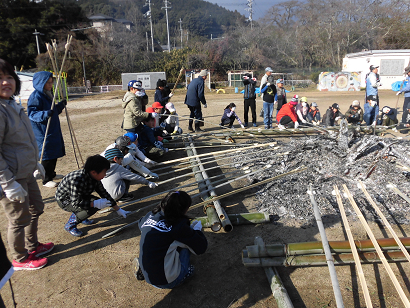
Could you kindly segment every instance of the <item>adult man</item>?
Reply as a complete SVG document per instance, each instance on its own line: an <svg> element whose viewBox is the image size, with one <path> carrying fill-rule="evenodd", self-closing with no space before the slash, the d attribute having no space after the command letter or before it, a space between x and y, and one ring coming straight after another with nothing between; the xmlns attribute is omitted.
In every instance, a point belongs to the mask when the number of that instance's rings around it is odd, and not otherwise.
<svg viewBox="0 0 410 308"><path fill-rule="evenodd" d="M271 128L272 122L272 116L274 105L276 95L277 91L274 82L272 74L273 70L268 66L265 70L265 75L262 77L260 87L260 92L262 96L263 101L263 105L264 121L265 129Z"/></svg>
<svg viewBox="0 0 410 308"><path fill-rule="evenodd" d="M206 70L202 70L197 78L193 79L191 83L187 86L187 92L184 103L187 104L190 111L190 117L188 129L193 132L194 131L192 126L194 117L195 119L195 131L198 132L204 131L200 127L200 122L197 120L202 120L202 115L201 102L206 109L207 107L206 100L204 94L204 83L207 77L208 71Z"/></svg>
<svg viewBox="0 0 410 308"><path fill-rule="evenodd" d="M273 69L271 67L267 67L266 69L265 67L265 75L262 77L260 85L260 93L262 93L262 92L261 91L263 87L261 86L267 83L268 81L268 77L272 75ZM263 94L262 94L262 98L263 98Z"/></svg>
<svg viewBox="0 0 410 308"><path fill-rule="evenodd" d="M378 73L378 70L379 66L370 65L370 71L366 76L366 101L370 100L367 98L370 96L374 96L372 97L376 98L377 105L379 104L378 89L381 85Z"/></svg>
<svg viewBox="0 0 410 308"><path fill-rule="evenodd" d="M405 68L405 74L406 76L404 81L408 81L407 82L406 86L399 91L396 95L399 95L404 92L404 96L403 111L401 123L407 123L407 120L408 110L410 106L410 66L409 66Z"/></svg>
<svg viewBox="0 0 410 308"><path fill-rule="evenodd" d="M247 73L243 76L244 90L244 126L247 127L248 125L248 117L249 107L250 107L252 115L252 122L254 127L257 127L256 120L256 94L255 92L256 78L253 78L251 74Z"/></svg>
<svg viewBox="0 0 410 308"><path fill-rule="evenodd" d="M277 107L277 112L279 112L283 105L287 104L286 91L284 87L284 83L283 79L279 79L276 81L277 87L277 93L275 103Z"/></svg>

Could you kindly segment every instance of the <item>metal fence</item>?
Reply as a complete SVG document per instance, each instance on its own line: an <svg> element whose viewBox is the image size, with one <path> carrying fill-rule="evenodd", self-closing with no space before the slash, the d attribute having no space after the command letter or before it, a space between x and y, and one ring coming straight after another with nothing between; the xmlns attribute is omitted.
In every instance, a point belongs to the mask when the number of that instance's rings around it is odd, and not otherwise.
<svg viewBox="0 0 410 308"><path fill-rule="evenodd" d="M87 92L92 93L101 93L119 90L122 90L122 85L106 85L104 86L92 86L90 90ZM75 94L86 93L86 87L84 86L80 87L68 87L68 93L71 94Z"/></svg>

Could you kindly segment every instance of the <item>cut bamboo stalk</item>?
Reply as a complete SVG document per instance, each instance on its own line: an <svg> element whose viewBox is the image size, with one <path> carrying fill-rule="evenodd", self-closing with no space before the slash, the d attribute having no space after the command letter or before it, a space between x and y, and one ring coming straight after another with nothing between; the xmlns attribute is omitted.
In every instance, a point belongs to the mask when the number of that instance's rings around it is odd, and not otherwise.
<svg viewBox="0 0 410 308"><path fill-rule="evenodd" d="M308 194L309 192L310 199L313 207L314 213L319 230L328 265L330 275L336 302L337 307L340 308L344 307L343 300L335 269L334 264L329 245L324 227L321 219L321 215L317 204L314 197L314 194L311 183L308 189L309 189Z"/></svg>
<svg viewBox="0 0 410 308"><path fill-rule="evenodd" d="M250 267L273 266L297 267L316 266L323 266L327 265L327 257L323 254L289 256L258 258L248 258L246 249L242 254L242 261L245 266ZM347 253L345 254L341 254L333 255L333 262L337 265L347 265L354 264L355 262L352 254ZM381 261L377 253L374 252L359 253L360 260L362 264L380 263ZM401 251L389 251L384 253L389 263L390 262L400 262L407 261L405 257Z"/></svg>
<svg viewBox="0 0 410 308"><path fill-rule="evenodd" d="M228 216L233 226L234 225L245 225L258 224L263 223L270 222L270 219L269 214L265 213L240 213L236 214L228 214ZM206 228L210 228L212 226L211 225L207 216L202 216L204 217L196 217L191 220L196 220L201 221L202 225Z"/></svg>
<svg viewBox="0 0 410 308"><path fill-rule="evenodd" d="M264 267L264 270L270 285L271 290L279 308L292 308L294 307L289 296L277 271L275 267ZM263 239L259 237L255 237L254 243L263 251L265 245Z"/></svg>
<svg viewBox="0 0 410 308"><path fill-rule="evenodd" d="M334 189L336 194L336 197L339 208L345 229L350 245L353 256L357 270L362 289L364 294L365 302L367 307L373 307L372 304L367 284L365 278L363 270L358 253L356 247L353 236L351 232L350 226L348 221L346 215L340 194L338 189L336 185L334 185Z"/></svg>
<svg viewBox="0 0 410 308"><path fill-rule="evenodd" d="M380 247L377 242L376 238L371 230L362 214L354 200L350 192L345 184L343 184L344 191L347 195L350 202L367 233L369 237L372 241L378 255L387 272L395 287L398 292L401 299L405 307L408 308L410 307L410 303L405 294L397 279L387 261Z"/></svg>
<svg viewBox="0 0 410 308"><path fill-rule="evenodd" d="M396 185L393 184L389 182L388 186L387 184L386 186L392 190L406 201L409 203L410 203L410 198L399 190Z"/></svg>
<svg viewBox="0 0 410 308"><path fill-rule="evenodd" d="M386 218L379 208L370 196L361 180L359 182L360 186L367 199L376 211L378 215L379 215L383 222L390 232L400 249L406 257L409 262L410 262L410 254L409 254L397 235L390 224L387 220Z"/></svg>

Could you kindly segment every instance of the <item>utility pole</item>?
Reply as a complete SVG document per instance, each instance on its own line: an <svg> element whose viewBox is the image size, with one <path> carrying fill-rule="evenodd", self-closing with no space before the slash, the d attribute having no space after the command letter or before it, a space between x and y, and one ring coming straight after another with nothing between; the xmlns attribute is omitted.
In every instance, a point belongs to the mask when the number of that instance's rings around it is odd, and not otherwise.
<svg viewBox="0 0 410 308"><path fill-rule="evenodd" d="M152 52L154 52L154 45L153 34L152 17L151 4L151 0L146 0L146 5L145 3L144 7L148 5L149 9L144 15L146 17L148 17L150 22L151 38Z"/></svg>
<svg viewBox="0 0 410 308"><path fill-rule="evenodd" d="M39 35L43 35L45 34L38 32L35 28L35 32L32 34L36 36L36 43L37 47L38 55L40 54L39 42L38 37Z"/></svg>
<svg viewBox="0 0 410 308"><path fill-rule="evenodd" d="M167 32L168 53L169 51L170 53L170 39L169 30L168 13L168 9L171 9L171 7L167 5L169 5L171 4L168 0L164 0L164 7L160 8L163 9L165 9L166 15Z"/></svg>
<svg viewBox="0 0 410 308"><path fill-rule="evenodd" d="M149 43L148 38L148 34L146 31L146 37L147 47L147 51L149 51Z"/></svg>
<svg viewBox="0 0 410 308"><path fill-rule="evenodd" d="M253 21L252 17L253 13L252 4L253 6L253 0L247 0L247 8L244 10L249 11L249 16L248 20L249 20L251 27L251 31L253 28Z"/></svg>
<svg viewBox="0 0 410 308"><path fill-rule="evenodd" d="M179 21L178 21L180 25L181 42L181 50L183 46L183 35L182 24L182 20L181 17Z"/></svg>

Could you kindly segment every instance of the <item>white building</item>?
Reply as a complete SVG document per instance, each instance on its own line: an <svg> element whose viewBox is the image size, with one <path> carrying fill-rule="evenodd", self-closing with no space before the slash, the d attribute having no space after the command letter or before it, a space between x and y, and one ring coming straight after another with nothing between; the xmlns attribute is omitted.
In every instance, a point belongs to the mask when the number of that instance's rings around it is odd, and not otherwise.
<svg viewBox="0 0 410 308"><path fill-rule="evenodd" d="M410 49L404 49L400 50L371 50L347 54L343 60L343 65L342 72L356 72L361 73L361 87L365 87L365 79L366 75L370 70L370 65L379 66L379 74L382 85L379 89L391 89L392 84L397 81L402 81L404 76L404 68L410 64Z"/></svg>

